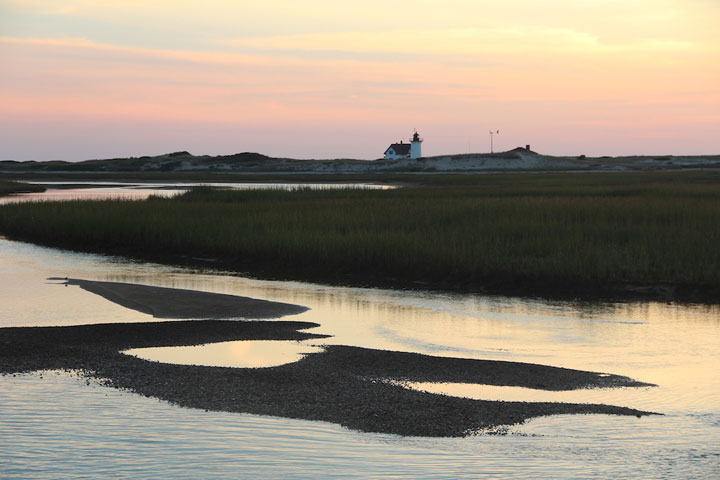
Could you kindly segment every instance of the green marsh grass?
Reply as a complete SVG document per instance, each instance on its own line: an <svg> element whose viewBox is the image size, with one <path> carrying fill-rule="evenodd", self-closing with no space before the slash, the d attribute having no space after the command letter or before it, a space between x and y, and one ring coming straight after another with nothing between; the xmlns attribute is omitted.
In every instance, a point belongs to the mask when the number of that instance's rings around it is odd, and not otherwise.
<svg viewBox="0 0 720 480"><path fill-rule="evenodd" d="M154 198L144 201L81 201L0 206L0 232L10 237L81 250L135 254L142 257L183 255L219 259L219 266L230 268L249 265L287 274L287 278L303 279L309 274L393 278L401 282L420 281L439 284L519 284L593 287L611 284L668 284L720 288L720 175L706 172L645 173L623 174L539 174L444 176L418 179L426 184L397 190L311 190L229 191L200 187L173 199Z"/></svg>

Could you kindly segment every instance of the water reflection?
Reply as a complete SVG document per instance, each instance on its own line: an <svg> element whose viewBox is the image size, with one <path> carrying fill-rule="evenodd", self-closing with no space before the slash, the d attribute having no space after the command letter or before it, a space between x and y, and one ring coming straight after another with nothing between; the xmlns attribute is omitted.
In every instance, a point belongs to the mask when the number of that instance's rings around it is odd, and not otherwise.
<svg viewBox="0 0 720 480"><path fill-rule="evenodd" d="M148 183L101 182L86 182L80 186L75 182L30 182L25 183L43 184L49 187L43 192L23 193L0 197L0 204L36 201L102 200L107 199L144 200L151 196L170 197L183 193L195 186L210 186L238 190L269 190L273 189L292 190L303 188L308 188L318 190L338 188L369 189L391 189L396 187L386 185L347 183L223 183L204 182Z"/></svg>
<svg viewBox="0 0 720 480"><path fill-rule="evenodd" d="M161 347L130 349L122 353L151 361L187 365L247 368L261 368L278 366L298 361L307 354L319 352L323 349L305 342L291 341L280 341L257 340L253 341L240 341L224 342L195 346L173 347Z"/></svg>
<svg viewBox="0 0 720 480"><path fill-rule="evenodd" d="M513 400L587 401L624 405L661 412L667 415L637 420L602 416L542 418L513 429L516 433L542 436L485 437L447 440L402 438L361 434L330 425L172 408L166 404L116 391L27 377L0 377L0 463L19 475L35 464L39 477L79 478L124 470L127 477L207 476L210 463L217 478L240 471L267 474L269 465L286 465L278 470L270 469L270 476L293 477L294 467L304 462L310 473L329 472L381 478L403 466L416 477L437 478L493 472L502 477L526 477L529 469L545 477L638 476L638 469L657 477L711 477L717 470L720 439L720 356L720 310L715 306L689 306L651 302L594 304L426 292L333 287L295 282L273 282L126 260L122 258L66 252L0 239L0 326L67 325L112 322L154 321L153 317L121 307L83 290L47 283L47 277L69 277L192 289L253 297L304 305L312 309L292 318L320 323L316 332L335 335L323 342L451 356L530 362L627 375L660 385L656 388L593 390L552 394L534 391L489 390L483 386L419 385L452 394ZM69 461L77 451L87 453L82 463ZM307 441L323 453L307 456ZM131 457L137 469L125 469ZM148 439L152 447L136 443Z"/></svg>
<svg viewBox="0 0 720 480"><path fill-rule="evenodd" d="M152 195L156 196L171 197L187 191L187 188L160 188L125 186L117 186L119 187L73 188L48 188L45 192L26 193L0 197L0 204L42 201L98 200L113 199L134 200L142 200L146 199Z"/></svg>
<svg viewBox="0 0 720 480"><path fill-rule="evenodd" d="M590 304L427 292L334 287L293 282L272 282L215 273L200 272L94 255L74 254L5 240L0 242L0 301L4 307L0 325L60 325L114 322L155 321L150 316L126 309L82 290L47 284L44 278L52 276L135 283L238 295L303 305L311 309L292 318L321 324L314 332L333 336L317 344L340 344L457 357L480 358L528 362L625 375L661 386L646 396L620 398L612 391L597 391L592 395L596 402L624 404L666 412L688 408L697 411L713 408L720 393L720 358L716 355L720 344L720 310L715 306L687 306L662 303Z"/></svg>
<svg viewBox="0 0 720 480"><path fill-rule="evenodd" d="M668 416L646 419L597 415L538 418L521 427L516 435L442 439L412 438L354 432L332 424L270 417L179 408L151 399L87 383L79 378L53 372L44 372L43 378L36 374L0 378L0 461L4 478L163 478L260 478L285 479L336 478L384 479L389 478L438 479L477 478L525 479L535 478L714 478L718 464L717 449L703 416Z"/></svg>

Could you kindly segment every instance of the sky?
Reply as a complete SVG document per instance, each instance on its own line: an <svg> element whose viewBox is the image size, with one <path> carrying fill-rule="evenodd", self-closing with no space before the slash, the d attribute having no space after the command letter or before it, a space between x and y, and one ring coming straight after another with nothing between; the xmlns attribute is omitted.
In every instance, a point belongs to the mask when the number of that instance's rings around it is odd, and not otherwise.
<svg viewBox="0 0 720 480"><path fill-rule="evenodd" d="M424 156L490 151L490 130L501 131L493 137L496 152L530 144L533 150L550 155L720 154L720 0L365 0L356 3L325 0L286 1L86 0L0 0L0 159L31 160L77 160L160 154L185 150L197 155L220 155L247 151L292 158L379 158L390 143L409 139L415 128L424 138Z"/></svg>

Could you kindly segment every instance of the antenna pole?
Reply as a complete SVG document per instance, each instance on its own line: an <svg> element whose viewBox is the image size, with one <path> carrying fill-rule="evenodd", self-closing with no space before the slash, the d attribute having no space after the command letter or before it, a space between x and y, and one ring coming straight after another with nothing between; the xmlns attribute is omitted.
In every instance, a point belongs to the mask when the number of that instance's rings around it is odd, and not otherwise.
<svg viewBox="0 0 720 480"><path fill-rule="evenodd" d="M493 136L496 134L499 134L499 130L494 131L492 130L489 131L491 143L491 154L495 153L494 152L493 140Z"/></svg>

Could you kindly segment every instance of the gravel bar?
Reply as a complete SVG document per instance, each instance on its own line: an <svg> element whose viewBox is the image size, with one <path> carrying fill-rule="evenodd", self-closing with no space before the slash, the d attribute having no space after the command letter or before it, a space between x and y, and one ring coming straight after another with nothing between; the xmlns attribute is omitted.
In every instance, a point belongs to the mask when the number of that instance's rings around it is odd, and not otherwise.
<svg viewBox="0 0 720 480"><path fill-rule="evenodd" d="M0 328L0 373L11 374L44 370L79 370L107 385L167 401L178 406L217 411L238 412L331 422L360 431L436 437L461 436L518 423L542 415L592 413L641 416L652 413L623 407L595 404L482 401L428 393L403 388L396 380L472 382L560 390L594 387L648 386L625 377L515 362L447 358L336 345L326 347L324 352L311 354L298 362L272 368L234 368L175 365L148 361L120 353L124 349L157 346L189 345L232 340L302 340L325 337L304 331L319 325L307 322L194 320L184 321L54 327Z"/></svg>

